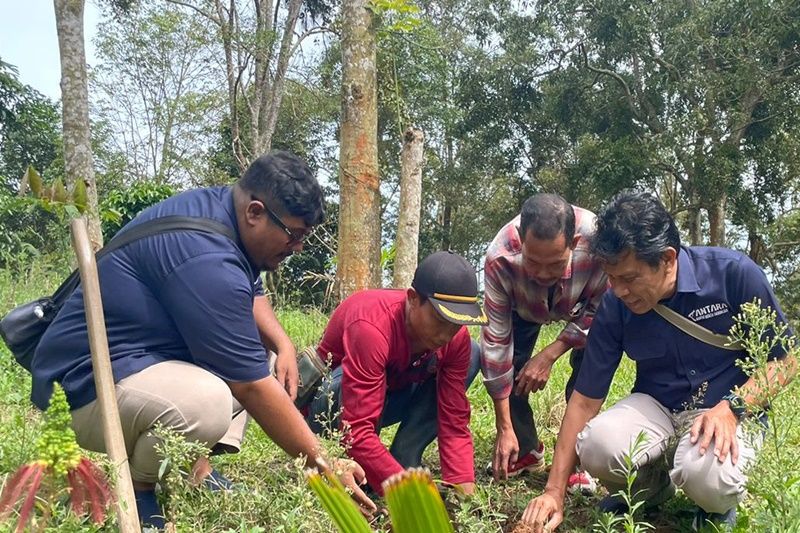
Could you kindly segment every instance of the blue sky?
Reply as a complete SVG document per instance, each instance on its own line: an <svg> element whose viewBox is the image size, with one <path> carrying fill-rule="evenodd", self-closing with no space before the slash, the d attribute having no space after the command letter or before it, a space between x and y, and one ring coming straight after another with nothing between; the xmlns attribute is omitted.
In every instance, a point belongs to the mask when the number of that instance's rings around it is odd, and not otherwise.
<svg viewBox="0 0 800 533"><path fill-rule="evenodd" d="M17 66L20 81L29 85L54 100L60 99L60 66L53 0L0 0L0 57L5 62ZM94 49L91 40L94 35L94 29L100 18L99 11L93 2L87 0L84 15L84 28L86 44L87 62L91 65L94 61Z"/></svg>

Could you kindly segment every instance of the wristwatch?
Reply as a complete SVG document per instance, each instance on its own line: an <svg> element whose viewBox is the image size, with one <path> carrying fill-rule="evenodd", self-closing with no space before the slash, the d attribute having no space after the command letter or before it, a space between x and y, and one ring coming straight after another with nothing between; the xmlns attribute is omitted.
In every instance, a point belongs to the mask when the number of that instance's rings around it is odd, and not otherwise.
<svg viewBox="0 0 800 533"><path fill-rule="evenodd" d="M729 401L729 406L732 412L733 412L737 419L741 420L745 416L746 412L746 405L742 397L732 391L721 399Z"/></svg>

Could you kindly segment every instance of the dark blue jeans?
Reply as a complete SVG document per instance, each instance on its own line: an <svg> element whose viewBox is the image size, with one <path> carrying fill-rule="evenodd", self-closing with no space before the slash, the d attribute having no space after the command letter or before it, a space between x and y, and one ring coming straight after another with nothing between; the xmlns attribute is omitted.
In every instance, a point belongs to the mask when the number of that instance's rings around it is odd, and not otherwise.
<svg viewBox="0 0 800 533"><path fill-rule="evenodd" d="M423 452L436 437L438 430L438 409L436 380L433 376L420 383L413 384L403 389L387 393L377 432L383 428L400 423L389 452L405 468L421 466ZM338 366L325 380L309 406L309 412L306 419L312 430L318 434L325 434L332 428L338 428L341 402L342 367ZM470 385L480 369L480 354L479 347L473 340L470 364L465 385L465 391Z"/></svg>
<svg viewBox="0 0 800 533"><path fill-rule="evenodd" d="M512 391L509 400L509 405L512 425L519 444L519 458L534 450L538 449L539 443L538 435L528 395L518 396ZM520 318L515 311L512 315L512 322L514 346L513 355L514 378L531 358L542 324L528 322ZM567 402L572 393L583 356L583 350L572 350L570 357L572 372L565 388L565 395Z"/></svg>

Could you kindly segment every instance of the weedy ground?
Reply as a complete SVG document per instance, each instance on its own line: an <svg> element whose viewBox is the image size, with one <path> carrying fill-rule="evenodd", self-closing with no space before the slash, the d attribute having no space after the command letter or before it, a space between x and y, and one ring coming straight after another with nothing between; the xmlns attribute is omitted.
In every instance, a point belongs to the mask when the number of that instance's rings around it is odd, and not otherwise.
<svg viewBox="0 0 800 533"><path fill-rule="evenodd" d="M214 465L238 484L239 490L229 494L212 493L191 487L174 475L164 482L165 509L178 532L327 532L335 529L304 481L300 463L289 458L252 423L241 454L213 458ZM493 408L479 378L467 392L473 409L471 427L474 439L478 492L473 498L462 500L454 494L445 494L446 503L458 532L512 532L530 498L542 492L547 473L529 475L501 483L494 482L485 469L491 458L495 435ZM740 506L738 531L786 531L787 513L796 513L796 524L800 530L800 484L796 458L800 456L800 421L794 413L800 401L800 389L795 385L774 404L774 412L787 414L776 419L783 425L777 442L768 442L756 468L759 479L774 478L775 483L760 483L746 503ZM40 415L29 403L30 377L15 362L3 345L0 349L0 487L17 466L33 458ZM531 400L541 436L544 441L549 462L565 404L562 391L571 371L565 356L556 365L546 389L532 396ZM20 303L53 291L66 272L37 267L25 272L0 271L0 315ZM277 311L282 324L299 348L318 341L328 317L315 310L282 310ZM681 493L656 514L637 518L652 524L657 532L689 531L694 507ZM576 496L568 498L565 522L558 531L571 532L594 531L600 518L594 506L599 496ZM113 519L100 528L69 515L66 505L55 502L55 512L47 524L38 524L42 531L116 531ZM635 370L626 358L616 377L606 405L630 393ZM177 469L184 468L187 445L169 437L164 445L172 463ZM424 460L436 479L439 474L438 450L435 443L426 452ZM558 331L557 326L545 328L539 340L540 347L551 341ZM390 531L390 524L381 516L372 521L375 530ZM774 501L793 497L797 504L783 505L778 512ZM336 441L325 442L331 453L342 453ZM380 435L389 444L394 432L391 428ZM0 525L0 531L13 531L13 522Z"/></svg>

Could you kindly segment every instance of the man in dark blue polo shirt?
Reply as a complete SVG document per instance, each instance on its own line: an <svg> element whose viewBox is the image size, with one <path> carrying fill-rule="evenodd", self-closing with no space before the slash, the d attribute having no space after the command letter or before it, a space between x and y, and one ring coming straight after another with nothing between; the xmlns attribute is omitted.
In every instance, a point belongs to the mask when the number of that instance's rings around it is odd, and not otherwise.
<svg viewBox="0 0 800 533"><path fill-rule="evenodd" d="M563 517L563 500L568 476L577 461L614 493L626 485L621 471L624 459L640 432L644 433L647 444L632 457L639 474L635 488L648 505L655 505L673 495L677 485L698 505L694 527L700 527L708 520L729 525L735 522L735 510L745 491L745 469L757 453L758 441L742 431L740 406L760 404L757 385L735 363L747 357L746 351L718 348L685 333L653 310L658 303L714 333L727 335L743 305L756 299L776 311L778 322L787 323L763 271L744 254L723 248L682 247L676 223L658 200L647 193L622 192L609 203L597 219L597 230L591 245L592 253L602 264L613 290L606 293L595 317L581 369L559 433L552 468L544 493L530 502L523 517L538 530L559 525ZM636 364L636 378L632 394L598 415L624 351ZM795 359L778 344L770 354L768 366L782 372L767 372L782 387L794 374ZM624 502L611 497L600 503L603 510L624 511ZM665 452L670 439L677 440L673 464L666 470Z"/></svg>
<svg viewBox="0 0 800 533"><path fill-rule="evenodd" d="M98 267L110 354L123 430L142 522L159 527L164 523L153 492L161 461L151 429L158 423L217 450L238 451L248 413L280 447L293 456L305 455L310 467L320 455L319 443L292 402L297 390L296 350L277 320L260 284L260 271L276 269L284 258L302 249L304 239L324 217L322 190L306 164L290 153L276 152L258 158L234 186L192 190L148 208L124 228L123 232L152 219L171 216L204 217L229 227L232 236L187 230L170 232L139 239L101 258ZM32 363L33 386L32 400L41 410L47 408L54 381L62 384L70 404L78 442L87 449L105 451L93 376L81 287L71 295L44 335ZM222 481L205 460L200 460L194 473L199 480L209 474ZM274 376L270 374L266 347L277 354ZM371 503L355 484L351 484L363 503ZM363 471L355 464L356 477L363 478Z"/></svg>

